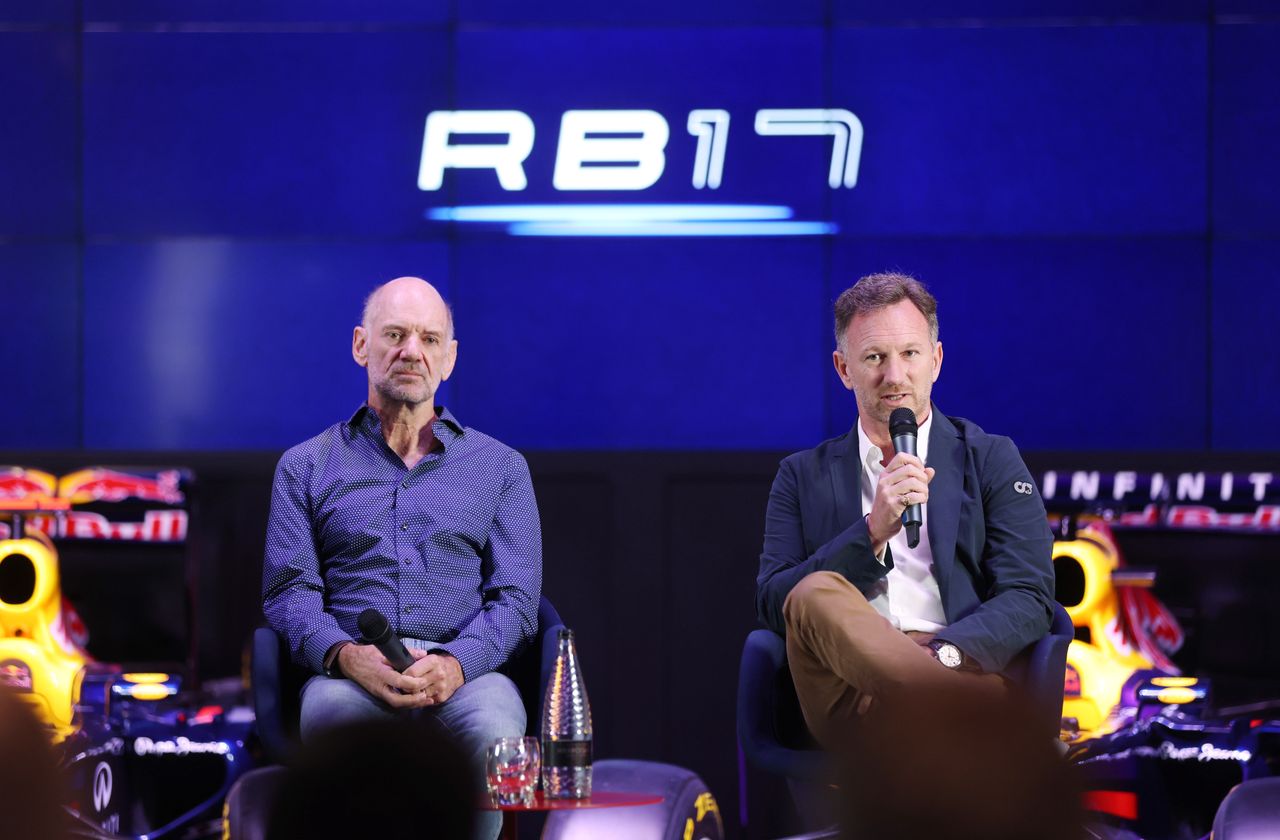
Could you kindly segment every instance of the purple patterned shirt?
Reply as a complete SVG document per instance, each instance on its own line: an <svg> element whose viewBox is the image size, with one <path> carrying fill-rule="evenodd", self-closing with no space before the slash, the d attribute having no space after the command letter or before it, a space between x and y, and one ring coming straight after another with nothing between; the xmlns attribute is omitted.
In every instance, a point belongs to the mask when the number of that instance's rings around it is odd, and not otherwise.
<svg viewBox="0 0 1280 840"><path fill-rule="evenodd" d="M377 413L363 405L350 419L287 451L279 462L274 479L263 574L263 610L269 625L286 639L295 661L321 674L326 653L335 643L359 638L356 619L365 608L379 608L399 637L423 640L457 658L468 681L501 666L535 634L541 582L541 537L539 517L526 461L518 452L479 432L462 426L443 406L431 428L440 444L411 469L386 445Z"/></svg>

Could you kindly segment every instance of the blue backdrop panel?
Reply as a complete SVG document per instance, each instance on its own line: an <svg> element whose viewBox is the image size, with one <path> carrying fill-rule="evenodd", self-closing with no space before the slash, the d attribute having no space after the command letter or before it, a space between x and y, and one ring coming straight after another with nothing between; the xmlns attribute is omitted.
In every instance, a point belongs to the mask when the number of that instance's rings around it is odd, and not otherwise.
<svg viewBox="0 0 1280 840"><path fill-rule="evenodd" d="M1021 448L1032 449L1199 449L1207 446L1208 340L1204 308L1208 297L1205 245L1198 239L874 240L840 242L834 255L831 299L863 274L889 269L908 271L927 283L939 301L940 335L946 354L934 397L944 412L970 418L989 431L1010 435ZM855 403L831 372L831 407L829 433L840 434L852 425Z"/></svg>
<svg viewBox="0 0 1280 840"><path fill-rule="evenodd" d="M615 23L641 25L651 23L724 24L772 24L821 23L825 15L825 0L702 0L692 3L682 0L615 0L605 3L594 0L545 0L532 4L524 0L458 0L458 16L464 22L523 23ZM591 37L584 32L584 41Z"/></svg>
<svg viewBox="0 0 1280 840"><path fill-rule="evenodd" d="M458 35L457 100L461 109L508 108L527 112L537 128L533 151L525 163L529 188L519 192L502 190L492 170L446 171L444 186L455 185L458 203L602 201L625 202L697 201L702 202L778 202L794 208L800 218L815 219L824 213L829 150L818 138L756 137L753 127L756 109L783 107L814 107L821 103L823 87L822 30L803 28L776 30L746 28L715 30L545 30L533 37L525 30L460 31ZM559 192L552 185L562 112L572 109L646 109L659 111L670 126L664 173L658 182L645 191ZM690 109L719 108L730 112L723 181L719 189L694 189L692 179L697 141L686 129ZM442 205L448 199L440 193L423 193L425 202Z"/></svg>
<svg viewBox="0 0 1280 840"><path fill-rule="evenodd" d="M329 425L349 416L367 395L365 372L351 359L351 338L366 294L381 282L407 273L432 277L447 296L448 250L439 243L359 244L260 244L217 240L89 246L85 266L85 445L92 448L283 449L316 434Z"/></svg>
<svg viewBox="0 0 1280 840"><path fill-rule="evenodd" d="M983 19L1001 21L1043 20L1047 18L1073 20L1092 23L1102 20L1190 20L1207 16L1209 12L1209 0L1162 0L1156 4L1148 0L899 0L891 4L869 0L833 0L833 18L837 21L918 21L923 23Z"/></svg>
<svg viewBox="0 0 1280 840"><path fill-rule="evenodd" d="M1276 318L1280 308L1280 239L1257 241L1222 241L1214 244L1214 291L1212 305L1212 390L1213 448L1225 450L1280 450L1280 403L1275 392L1280 379L1280 356L1276 351Z"/></svg>
<svg viewBox="0 0 1280 840"><path fill-rule="evenodd" d="M0 22L69 24L77 22L77 0L44 0L38 3L33 3L29 0L0 0Z"/></svg>
<svg viewBox="0 0 1280 840"><path fill-rule="evenodd" d="M0 185L0 235L70 236L77 230L77 36L72 32L10 32L0 32L0 91Z"/></svg>
<svg viewBox="0 0 1280 840"><path fill-rule="evenodd" d="M85 35L85 224L88 233L114 235L402 235L422 228L416 179L425 115L448 101L447 37L436 30L332 33L268 34L114 32Z"/></svg>
<svg viewBox="0 0 1280 840"><path fill-rule="evenodd" d="M534 449L694 448L743 449L800 446L820 435L823 423L822 246L812 241L692 241L673 247L648 241L606 240L583 242L516 240L476 242L459 245L455 263L458 276L472 278L456 292L460 345L457 377L464 420L516 446Z"/></svg>
<svg viewBox="0 0 1280 840"><path fill-rule="evenodd" d="M1206 138L1206 30L1192 25L1132 26L844 29L834 32L833 103L851 109L863 121L865 136L858 186L835 195L835 208L842 232L863 234L1192 233L1204 230Z"/></svg>
<svg viewBox="0 0 1280 840"><path fill-rule="evenodd" d="M1280 22L1263 25L1216 27L1214 48L1213 169L1215 181L1212 199L1216 234L1280 233L1280 109Z"/></svg>
<svg viewBox="0 0 1280 840"><path fill-rule="evenodd" d="M1276 0L1214 0L1214 13L1220 18L1234 18L1230 23L1240 23L1243 16L1245 19L1267 17L1274 19L1280 15L1280 2Z"/></svg>
<svg viewBox="0 0 1280 840"><path fill-rule="evenodd" d="M55 449L79 446L80 358L79 332L80 300L77 276L77 247L69 244L0 244L0 289L5 301L5 327L0 332L0 359L4 360L6 387L5 411L0 411L0 445L9 448Z"/></svg>
<svg viewBox="0 0 1280 840"><path fill-rule="evenodd" d="M169 0L84 0L84 16L87 21L168 22L285 22L385 23L446 22L450 18L451 3L446 0L300 0L184 0L180 4Z"/></svg>

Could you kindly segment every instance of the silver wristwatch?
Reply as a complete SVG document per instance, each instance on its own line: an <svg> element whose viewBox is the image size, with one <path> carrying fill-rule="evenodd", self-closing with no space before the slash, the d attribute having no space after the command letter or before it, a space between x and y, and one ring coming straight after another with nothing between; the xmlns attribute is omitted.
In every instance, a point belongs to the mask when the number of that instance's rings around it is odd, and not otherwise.
<svg viewBox="0 0 1280 840"><path fill-rule="evenodd" d="M963 654L955 644L941 640L935 640L928 643L933 655L943 666L953 670L960 669L964 662Z"/></svg>

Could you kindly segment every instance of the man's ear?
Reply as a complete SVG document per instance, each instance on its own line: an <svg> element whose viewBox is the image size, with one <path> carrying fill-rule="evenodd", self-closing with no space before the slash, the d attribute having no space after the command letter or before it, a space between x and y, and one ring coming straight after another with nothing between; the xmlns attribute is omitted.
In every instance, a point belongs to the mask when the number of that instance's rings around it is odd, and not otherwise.
<svg viewBox="0 0 1280 840"><path fill-rule="evenodd" d="M448 343L446 351L446 355L441 370L441 380L444 381L449 378L454 368L457 359L458 341L452 338Z"/></svg>
<svg viewBox="0 0 1280 840"><path fill-rule="evenodd" d="M363 367L367 367L368 359L367 332L362 325L354 327L352 345L352 355L357 364Z"/></svg>
<svg viewBox="0 0 1280 840"><path fill-rule="evenodd" d="M833 352L833 363L836 371L842 383L847 390L853 390L852 382L850 377L846 360L843 353L838 349Z"/></svg>

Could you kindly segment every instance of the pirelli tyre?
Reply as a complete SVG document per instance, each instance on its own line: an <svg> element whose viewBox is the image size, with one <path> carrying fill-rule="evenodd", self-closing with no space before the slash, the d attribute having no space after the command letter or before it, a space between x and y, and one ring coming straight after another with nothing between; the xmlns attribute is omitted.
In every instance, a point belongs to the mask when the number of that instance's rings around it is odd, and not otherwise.
<svg viewBox="0 0 1280 840"><path fill-rule="evenodd" d="M1215 840L1266 840L1280 836L1280 776L1246 781L1234 787L1223 800L1216 813L1211 837Z"/></svg>
<svg viewBox="0 0 1280 840"><path fill-rule="evenodd" d="M550 812L541 836L542 840L585 840L589 838L608 838L616 840L722 840L724 835L722 818L716 800L700 777L691 771L673 765L637 760L600 760L593 764L593 791L657 794L664 798L660 804L626 807Z"/></svg>

